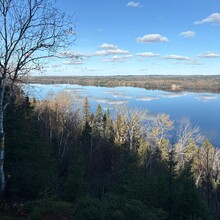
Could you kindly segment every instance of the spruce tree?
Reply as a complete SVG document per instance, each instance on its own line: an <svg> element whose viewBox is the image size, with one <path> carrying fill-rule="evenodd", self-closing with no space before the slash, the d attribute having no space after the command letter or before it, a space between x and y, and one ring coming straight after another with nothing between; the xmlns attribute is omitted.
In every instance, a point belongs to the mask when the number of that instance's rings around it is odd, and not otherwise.
<svg viewBox="0 0 220 220"><path fill-rule="evenodd" d="M84 124L89 123L91 114L90 110L90 106L87 96L84 101L83 112L83 124L86 125Z"/></svg>

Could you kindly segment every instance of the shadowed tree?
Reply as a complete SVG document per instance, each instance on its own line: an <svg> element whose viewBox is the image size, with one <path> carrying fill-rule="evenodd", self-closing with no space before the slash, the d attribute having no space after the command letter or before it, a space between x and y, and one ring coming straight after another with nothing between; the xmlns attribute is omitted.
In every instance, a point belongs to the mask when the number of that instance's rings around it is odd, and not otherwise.
<svg viewBox="0 0 220 220"><path fill-rule="evenodd" d="M90 106L87 96L84 101L83 112L83 125L85 126L86 123L89 123L91 114L90 111Z"/></svg>
<svg viewBox="0 0 220 220"><path fill-rule="evenodd" d="M0 3L0 191L3 192L5 187L4 167L4 128L3 124L4 118L4 111L9 103L12 96L13 96L14 84L21 78L25 76L32 71L41 69L43 60L59 55L59 50L67 47L73 42L72 37L75 34L72 30L72 19L61 13L55 8L53 6L54 1L46 0L1 0ZM8 88L8 94L6 94L6 88Z"/></svg>
<svg viewBox="0 0 220 220"><path fill-rule="evenodd" d="M35 111L35 106L30 102L28 97L24 97L16 88L16 93L9 106L5 115L5 131L11 135L6 137L6 157L5 170L7 178L7 183L5 192L5 196L16 199L31 199L36 198L44 193L49 187L51 191L55 190L55 184L57 180L56 176L57 170L57 163L53 156L53 149L43 137L40 127L40 123L37 119L37 115Z"/></svg>

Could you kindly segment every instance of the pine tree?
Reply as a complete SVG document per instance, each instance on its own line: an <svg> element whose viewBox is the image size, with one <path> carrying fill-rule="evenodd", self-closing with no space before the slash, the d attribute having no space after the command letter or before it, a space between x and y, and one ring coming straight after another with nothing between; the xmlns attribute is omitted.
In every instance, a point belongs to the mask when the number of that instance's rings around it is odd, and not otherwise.
<svg viewBox="0 0 220 220"><path fill-rule="evenodd" d="M90 106L87 96L84 101L83 114L83 124L86 125L84 124L89 123L91 114L90 111Z"/></svg>
<svg viewBox="0 0 220 220"><path fill-rule="evenodd" d="M103 114L102 109L100 104L98 104L98 106L96 110L96 121L97 123L101 123Z"/></svg>
<svg viewBox="0 0 220 220"><path fill-rule="evenodd" d="M169 194L168 205L169 215L169 219L174 219L175 204L175 200L174 183L174 179L176 176L176 167L177 163L175 159L176 158L175 151L174 147L172 147L171 151L169 153L168 167L169 177Z"/></svg>
<svg viewBox="0 0 220 220"><path fill-rule="evenodd" d="M96 138L96 142L99 142L104 136L103 120L103 114L102 109L100 104L98 104L98 106L96 110L95 117L94 130L94 134Z"/></svg>
<svg viewBox="0 0 220 220"><path fill-rule="evenodd" d="M210 205L212 193L213 188L212 184L212 180L214 156L214 146L210 143L208 139L206 139L204 143L200 149L200 162L203 169L203 176L202 183L204 186L208 203Z"/></svg>
<svg viewBox="0 0 220 220"><path fill-rule="evenodd" d="M104 114L103 119L104 129L105 137L108 141L109 142L114 143L114 128L113 119L112 121L111 117L109 109L108 109L106 113Z"/></svg>
<svg viewBox="0 0 220 220"><path fill-rule="evenodd" d="M30 199L37 198L41 194L49 187L53 190L55 185L54 182L56 178L56 162L52 155L53 155L53 150L52 148L43 137L41 131L39 123L33 107L30 102L28 97L24 98L21 94L17 94L17 97L13 99L13 100L6 115L6 131L10 131L11 136L6 136L6 142L8 147L6 153L6 171L8 178L8 182L6 190L8 194L14 197L19 197L23 199L32 198Z"/></svg>

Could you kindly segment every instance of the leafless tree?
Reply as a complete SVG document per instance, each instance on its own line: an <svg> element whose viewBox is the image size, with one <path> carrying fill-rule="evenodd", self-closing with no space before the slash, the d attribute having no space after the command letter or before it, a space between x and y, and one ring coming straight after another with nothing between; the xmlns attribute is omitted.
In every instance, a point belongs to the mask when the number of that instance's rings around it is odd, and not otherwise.
<svg viewBox="0 0 220 220"><path fill-rule="evenodd" d="M42 67L42 61L48 58L55 57L59 50L67 47L74 41L73 38L74 32L72 31L73 23L71 18L66 16L64 13L60 13L54 6L53 0L0 0L0 191L4 192L5 185L4 164L4 128L3 124L4 118L3 114L8 105L13 94L13 89L16 82L29 73L34 70L40 70ZM6 95L6 90L9 91Z"/></svg>
<svg viewBox="0 0 220 220"><path fill-rule="evenodd" d="M173 122L174 121L170 120L169 115L164 114L160 114L153 118L151 118L148 122L148 129L146 130L147 136L148 140L149 138L150 143L153 142L153 145L161 147L163 140L169 137L169 133L173 128Z"/></svg>
<svg viewBox="0 0 220 220"><path fill-rule="evenodd" d="M177 130L177 134L178 142L179 143L185 148L190 140L193 139L194 139L196 143L201 144L204 140L204 136L201 135L200 128L198 126L192 127L192 126L189 121L185 121L180 124Z"/></svg>
<svg viewBox="0 0 220 220"><path fill-rule="evenodd" d="M116 109L118 114L123 115L125 120L127 129L126 128L127 134L127 140L129 144L129 151L134 151L134 153L137 149L137 146L135 146L139 144L135 143L137 144L134 143L140 141L143 131L143 126L145 121L147 117L147 114L145 110L139 109L133 109L126 107L128 106L123 106L123 107Z"/></svg>
<svg viewBox="0 0 220 220"><path fill-rule="evenodd" d="M177 138L178 140L175 146L175 150L181 164L184 165L184 157L183 157L186 150L189 145L189 141L194 140L196 144L200 144L206 139L202 135L198 126L193 127L188 120L183 122L182 122L177 129Z"/></svg>
<svg viewBox="0 0 220 220"><path fill-rule="evenodd" d="M82 109L81 105L81 101L78 97L66 92L62 92L58 94L50 94L47 100L43 100L38 102L36 108L38 115L38 119L44 123L45 129L48 133L47 135L52 142L52 137L57 137L58 145L58 150L57 155L61 162L65 159L64 157L67 153L73 139L73 133L75 138L79 136L81 126L80 121L81 109Z"/></svg>

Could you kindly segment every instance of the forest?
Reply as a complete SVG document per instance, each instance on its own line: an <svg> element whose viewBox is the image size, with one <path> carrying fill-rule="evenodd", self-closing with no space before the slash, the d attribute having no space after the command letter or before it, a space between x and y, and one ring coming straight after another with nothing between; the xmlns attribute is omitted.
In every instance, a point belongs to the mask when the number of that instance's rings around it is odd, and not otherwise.
<svg viewBox="0 0 220 220"><path fill-rule="evenodd" d="M25 80L30 83L51 84L76 84L86 86L95 86L114 87L121 86L136 87L148 89L170 91L174 91L179 92L183 91L194 92L201 92L220 93L220 75L123 75L109 76L105 76L34 76L30 77ZM24 78L21 80L24 81Z"/></svg>
<svg viewBox="0 0 220 220"><path fill-rule="evenodd" d="M0 219L5 220L15 219L58 220L70 219L83 220L120 220L149 219L156 220L219 219L220 215L220 178L219 174L220 164L220 150L212 145L209 140L202 137L197 129L186 123L179 128L176 142L171 143L168 132L175 127L168 115L160 115L151 121L146 113L138 110L126 109L118 110L115 116L111 115L109 111L103 111L99 104L95 112L91 112L88 98L81 103L69 94L63 93L52 95L48 99L40 101L26 97L20 88L16 88L11 102L5 114L6 151L5 158L6 190L0 204Z"/></svg>

